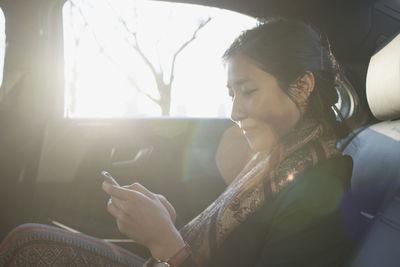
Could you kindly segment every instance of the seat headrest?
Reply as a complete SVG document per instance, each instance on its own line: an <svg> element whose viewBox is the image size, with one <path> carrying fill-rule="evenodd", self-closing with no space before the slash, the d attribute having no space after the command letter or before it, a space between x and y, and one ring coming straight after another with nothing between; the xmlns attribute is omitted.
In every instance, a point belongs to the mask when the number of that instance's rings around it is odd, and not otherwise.
<svg viewBox="0 0 400 267"><path fill-rule="evenodd" d="M373 114L377 118L381 120L390 120L400 118L400 33L397 36L371 57L368 69L366 83L366 92L368 103Z"/></svg>

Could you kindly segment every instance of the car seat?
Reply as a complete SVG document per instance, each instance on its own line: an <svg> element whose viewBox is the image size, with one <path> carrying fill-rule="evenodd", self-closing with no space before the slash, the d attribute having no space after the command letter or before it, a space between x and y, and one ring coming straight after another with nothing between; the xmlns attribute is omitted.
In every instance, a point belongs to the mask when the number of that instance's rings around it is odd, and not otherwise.
<svg viewBox="0 0 400 267"><path fill-rule="evenodd" d="M380 122L357 131L342 152L353 157L354 165L351 183L352 187L352 199L359 211L358 232L362 234L350 266L355 267L383 266L387 267L394 266L400 266L400 119L400 33L388 43L373 55L369 64L367 76L366 90L368 103L373 114Z"/></svg>

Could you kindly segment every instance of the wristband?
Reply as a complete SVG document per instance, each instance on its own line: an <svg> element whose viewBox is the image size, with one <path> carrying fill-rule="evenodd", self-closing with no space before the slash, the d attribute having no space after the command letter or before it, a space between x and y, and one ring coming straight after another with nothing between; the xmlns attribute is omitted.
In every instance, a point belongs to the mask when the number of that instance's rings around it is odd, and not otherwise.
<svg viewBox="0 0 400 267"><path fill-rule="evenodd" d="M192 252L190 246L186 243L185 242L185 246L182 248L176 253L173 256L166 260L161 260L153 258L151 262L150 266L157 267L177 267L181 264L190 256Z"/></svg>

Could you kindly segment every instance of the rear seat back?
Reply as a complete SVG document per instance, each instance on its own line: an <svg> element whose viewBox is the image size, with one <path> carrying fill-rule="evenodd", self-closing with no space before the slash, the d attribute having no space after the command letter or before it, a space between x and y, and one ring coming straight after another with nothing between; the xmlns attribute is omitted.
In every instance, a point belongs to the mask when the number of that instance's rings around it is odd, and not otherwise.
<svg viewBox="0 0 400 267"><path fill-rule="evenodd" d="M367 77L367 96L369 105L374 116L379 119L384 121L357 131L356 135L346 147L343 152L353 158L354 164L352 179L352 190L353 200L360 213L359 229L362 235L358 248L351 263L351 267L388 266L400 266L400 119L400 33L372 57L369 65Z"/></svg>
<svg viewBox="0 0 400 267"><path fill-rule="evenodd" d="M396 267L400 266L400 192L397 192L396 194L375 217L370 226L354 258L353 258L351 267L374 267L378 266L387 267Z"/></svg>
<svg viewBox="0 0 400 267"><path fill-rule="evenodd" d="M352 179L351 182L353 199L365 218L368 219L376 215L383 204L385 199L391 199L395 194L400 185L400 120L396 121L392 121L382 122L368 127L359 132L348 145L342 153L352 156L354 162Z"/></svg>

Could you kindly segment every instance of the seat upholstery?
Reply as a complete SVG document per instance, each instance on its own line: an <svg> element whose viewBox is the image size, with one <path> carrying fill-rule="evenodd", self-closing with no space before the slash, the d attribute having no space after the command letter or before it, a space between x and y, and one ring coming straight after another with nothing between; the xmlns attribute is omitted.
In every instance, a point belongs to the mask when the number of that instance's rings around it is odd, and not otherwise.
<svg viewBox="0 0 400 267"><path fill-rule="evenodd" d="M367 76L367 97L370 108L375 117L385 121L369 126L357 131L357 133L343 150L344 154L350 155L353 159L354 165L351 183L352 187L352 199L360 213L358 227L361 237L354 257L350 263L351 267L388 266L400 266L400 119L400 33L371 58Z"/></svg>
<svg viewBox="0 0 400 267"><path fill-rule="evenodd" d="M371 224L359 249L354 258L351 267L374 267L378 266L391 267L396 267L400 265L400 192L398 191L397 193L377 215Z"/></svg>
<svg viewBox="0 0 400 267"><path fill-rule="evenodd" d="M398 188L400 188L400 120L390 122L382 122L364 129L357 134L343 151L344 154L349 155L353 158L353 172L351 182L353 201L358 208L362 216L360 219L362 224L358 227L365 225L377 214L380 209L386 202L391 200L396 193ZM364 229L357 229L360 231L366 230Z"/></svg>

